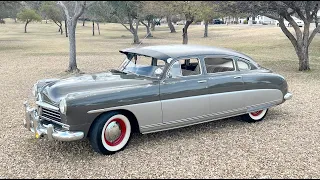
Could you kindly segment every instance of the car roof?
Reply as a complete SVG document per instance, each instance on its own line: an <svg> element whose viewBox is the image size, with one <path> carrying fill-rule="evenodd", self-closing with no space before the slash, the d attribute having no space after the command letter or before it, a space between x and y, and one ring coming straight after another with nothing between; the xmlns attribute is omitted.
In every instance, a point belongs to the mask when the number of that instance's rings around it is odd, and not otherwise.
<svg viewBox="0 0 320 180"><path fill-rule="evenodd" d="M166 60L169 58L176 58L184 56L189 56L210 55L227 55L236 56L253 61L250 57L244 54L230 49L214 47L214 46L192 45L173 44L171 45L164 45L148 46L136 48L129 48L118 51L125 54L131 53L149 56L152 57L159 59Z"/></svg>

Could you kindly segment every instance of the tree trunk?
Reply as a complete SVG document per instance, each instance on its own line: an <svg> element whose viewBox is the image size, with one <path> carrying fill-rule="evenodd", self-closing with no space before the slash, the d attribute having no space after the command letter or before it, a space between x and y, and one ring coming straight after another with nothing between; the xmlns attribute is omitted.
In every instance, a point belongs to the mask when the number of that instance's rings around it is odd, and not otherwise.
<svg viewBox="0 0 320 180"><path fill-rule="evenodd" d="M306 22L304 24L304 28L302 42L298 42L297 54L299 58L299 71L303 71L310 70L309 61L309 41L309 35L310 23ZM296 38L299 40L301 39Z"/></svg>
<svg viewBox="0 0 320 180"><path fill-rule="evenodd" d="M62 22L61 21L59 22L60 26L59 25L61 36L63 33Z"/></svg>
<svg viewBox="0 0 320 180"><path fill-rule="evenodd" d="M62 24L61 20L60 22L59 20L58 22L53 20L54 23L59 27L58 32L62 33L61 34L62 36L63 33ZM57 23L59 22L59 24Z"/></svg>
<svg viewBox="0 0 320 180"><path fill-rule="evenodd" d="M188 44L188 32L187 32L189 25L194 21L188 21L190 20L186 21L186 23L183 29L183 36L182 34L183 38L183 44Z"/></svg>
<svg viewBox="0 0 320 180"><path fill-rule="evenodd" d="M76 40L75 35L76 25L76 21L74 22L73 23L71 19L69 20L68 20L69 38L69 50L70 48L69 55L69 63L68 72L79 72L79 69L77 68L76 57Z"/></svg>
<svg viewBox="0 0 320 180"><path fill-rule="evenodd" d="M46 25L47 23L47 18L46 20Z"/></svg>
<svg viewBox="0 0 320 180"><path fill-rule="evenodd" d="M140 42L138 34L138 30L139 20L136 20L136 27L137 28L133 29L134 34L133 32L134 40L134 44L139 44Z"/></svg>
<svg viewBox="0 0 320 180"><path fill-rule="evenodd" d="M293 19L289 21L292 25L293 24L293 27L296 33L296 37L295 38L287 28L284 23L283 18L281 22L279 19L279 25L284 34L286 35L291 42L294 47L299 60L299 71L305 71L310 70L309 61L308 49L311 41L312 41L314 33L314 31L310 37L309 38L309 33L310 23L306 22L304 22L304 29L303 33L301 32L299 27L295 24L290 21L294 21Z"/></svg>
<svg viewBox="0 0 320 180"><path fill-rule="evenodd" d="M93 25L92 29L93 37L95 35L94 32L94 21L92 21Z"/></svg>
<svg viewBox="0 0 320 180"><path fill-rule="evenodd" d="M29 22L29 20L27 20L25 26L25 33L27 33L27 26Z"/></svg>
<svg viewBox="0 0 320 180"><path fill-rule="evenodd" d="M146 26L147 30L147 35L148 33L147 37L153 37L151 33L150 28L149 26Z"/></svg>
<svg viewBox="0 0 320 180"><path fill-rule="evenodd" d="M170 29L171 34L172 33L176 33L176 31L173 25L171 20L171 16L168 16L167 18L167 22Z"/></svg>
<svg viewBox="0 0 320 180"><path fill-rule="evenodd" d="M209 20L208 22L206 19L205 24L204 37L208 37L208 30Z"/></svg>
<svg viewBox="0 0 320 180"><path fill-rule="evenodd" d="M68 36L68 31L67 28L68 30L67 25L67 20L65 20L65 33L67 38Z"/></svg>
<svg viewBox="0 0 320 180"><path fill-rule="evenodd" d="M155 30L155 26L156 26L154 19L151 23L151 31L154 31Z"/></svg>
<svg viewBox="0 0 320 180"><path fill-rule="evenodd" d="M85 20L83 20L83 26L85 26Z"/></svg>
<svg viewBox="0 0 320 180"><path fill-rule="evenodd" d="M309 55L308 49L308 45L300 47L297 47L296 52L297 56L298 54L299 62L299 71L305 71L310 70L309 62L309 58L308 53Z"/></svg>
<svg viewBox="0 0 320 180"><path fill-rule="evenodd" d="M97 24L98 32L100 36L100 33L99 22L95 23Z"/></svg>
<svg viewBox="0 0 320 180"><path fill-rule="evenodd" d="M148 21L148 24L146 24L142 21L140 22L146 27L147 31L147 37L153 37L150 30L150 25L149 27L150 23Z"/></svg>
<svg viewBox="0 0 320 180"><path fill-rule="evenodd" d="M150 28L151 24L149 19L148 21L147 28L147 34L149 34L148 37L152 37L151 30L150 32Z"/></svg>
<svg viewBox="0 0 320 180"><path fill-rule="evenodd" d="M134 43L135 44L139 44L140 43L139 38L139 37L136 31L135 30L133 34L134 40L133 44Z"/></svg>

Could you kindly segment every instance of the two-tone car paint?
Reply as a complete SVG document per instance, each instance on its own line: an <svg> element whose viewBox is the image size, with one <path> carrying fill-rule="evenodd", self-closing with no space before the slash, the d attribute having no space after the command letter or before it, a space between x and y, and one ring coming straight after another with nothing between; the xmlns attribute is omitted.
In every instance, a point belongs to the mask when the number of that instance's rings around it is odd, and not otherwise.
<svg viewBox="0 0 320 180"><path fill-rule="evenodd" d="M40 93L43 100L57 107L60 99L66 98L68 107L66 115L62 115L62 123L68 125L70 131L83 131L86 137L92 123L100 114L114 110L123 110L131 112L135 117L138 123L140 132L147 133L180 127L223 118L244 114L252 111L270 107L284 102L284 96L287 92L287 85L283 77L273 73L269 70L260 67L256 64L248 57L239 53L227 53L223 54L210 53L198 55L178 56L171 58L170 65L180 58L198 58L201 65L201 74L176 78L169 78L167 73L171 67L167 65L161 78L153 78L118 72L106 72L93 75L82 75L56 81L45 86ZM204 58L209 56L226 56L232 58L236 68L235 71L208 74L205 67ZM251 65L257 68L249 71L239 71L237 64L238 57L247 60ZM133 53L134 50L125 50L121 52Z"/></svg>

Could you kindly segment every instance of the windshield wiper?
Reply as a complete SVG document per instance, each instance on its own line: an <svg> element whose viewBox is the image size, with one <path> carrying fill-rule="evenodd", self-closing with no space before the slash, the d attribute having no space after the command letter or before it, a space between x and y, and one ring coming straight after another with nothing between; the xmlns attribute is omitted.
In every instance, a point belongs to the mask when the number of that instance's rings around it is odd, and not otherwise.
<svg viewBox="0 0 320 180"><path fill-rule="evenodd" d="M127 72L121 71L116 69L112 69L109 71L117 73L128 74Z"/></svg>

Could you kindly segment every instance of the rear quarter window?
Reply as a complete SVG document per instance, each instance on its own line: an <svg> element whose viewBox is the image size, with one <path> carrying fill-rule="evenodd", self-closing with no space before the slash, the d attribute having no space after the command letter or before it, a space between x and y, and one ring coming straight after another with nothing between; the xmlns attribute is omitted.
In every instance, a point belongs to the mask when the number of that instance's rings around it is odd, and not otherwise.
<svg viewBox="0 0 320 180"><path fill-rule="evenodd" d="M237 64L240 71L253 70L258 68L247 60L239 58L237 61Z"/></svg>

